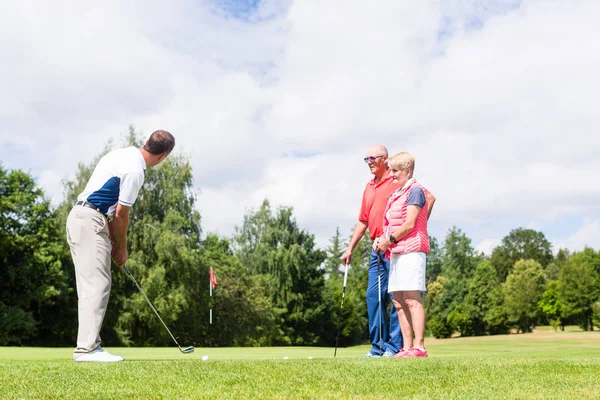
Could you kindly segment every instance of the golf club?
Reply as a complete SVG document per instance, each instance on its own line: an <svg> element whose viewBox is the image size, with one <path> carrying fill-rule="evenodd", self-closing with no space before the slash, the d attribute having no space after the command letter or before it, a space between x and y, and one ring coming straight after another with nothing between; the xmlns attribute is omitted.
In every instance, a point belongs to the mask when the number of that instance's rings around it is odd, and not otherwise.
<svg viewBox="0 0 600 400"><path fill-rule="evenodd" d="M346 263L345 268L342 296L341 304L340 313L338 321L338 326L336 338L336 343L334 353L334 359L336 356L338 345L340 330L340 326L341 324L343 307L345 294L346 285L347 281L348 270L348 266Z"/></svg>
<svg viewBox="0 0 600 400"><path fill-rule="evenodd" d="M382 353L382 315L381 292L381 277L380 272L381 266L380 257L380 253L377 253L378 273L378 305L379 311L378 309L379 321L379 354L381 357Z"/></svg>
<svg viewBox="0 0 600 400"><path fill-rule="evenodd" d="M135 278L126 266L122 267L132 280L144 297L158 318L170 335L182 353L187 354L194 352L194 348L195 347L191 346L184 348L181 347L165 323L162 319L153 305Z"/></svg>

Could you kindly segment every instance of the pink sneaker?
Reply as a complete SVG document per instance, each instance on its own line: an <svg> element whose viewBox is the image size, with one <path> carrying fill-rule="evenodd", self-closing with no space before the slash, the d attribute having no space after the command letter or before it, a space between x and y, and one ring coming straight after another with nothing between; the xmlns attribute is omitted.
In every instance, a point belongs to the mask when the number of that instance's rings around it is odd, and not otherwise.
<svg viewBox="0 0 600 400"><path fill-rule="evenodd" d="M424 349L413 347L408 350L402 357L404 358L421 357L428 357L428 352Z"/></svg>
<svg viewBox="0 0 600 400"><path fill-rule="evenodd" d="M402 349L400 351L390 358L401 358L405 357L405 354L408 353L408 350Z"/></svg>

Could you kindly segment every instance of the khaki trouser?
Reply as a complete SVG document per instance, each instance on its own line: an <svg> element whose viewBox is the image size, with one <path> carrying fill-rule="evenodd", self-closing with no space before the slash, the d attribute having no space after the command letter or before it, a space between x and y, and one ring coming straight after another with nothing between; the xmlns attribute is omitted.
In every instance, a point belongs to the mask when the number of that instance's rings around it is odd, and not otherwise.
<svg viewBox="0 0 600 400"><path fill-rule="evenodd" d="M69 214L66 225L67 239L70 247L75 269L78 300L78 327L77 346L73 353L74 358L93 350L101 344L100 331L107 307L111 288L111 243L109 237L108 220L100 212L81 206L74 206Z"/></svg>

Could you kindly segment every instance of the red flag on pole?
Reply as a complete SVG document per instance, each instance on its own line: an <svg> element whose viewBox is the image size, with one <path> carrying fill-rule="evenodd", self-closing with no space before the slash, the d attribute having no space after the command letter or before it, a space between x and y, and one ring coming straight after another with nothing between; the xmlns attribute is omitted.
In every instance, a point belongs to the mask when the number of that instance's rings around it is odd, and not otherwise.
<svg viewBox="0 0 600 400"><path fill-rule="evenodd" d="M210 310L209 319L210 324L212 324L212 292L213 290L217 285L218 284L214 274L214 270L213 267L210 267L209 281L209 290L211 301L211 306Z"/></svg>
<svg viewBox="0 0 600 400"><path fill-rule="evenodd" d="M213 289L214 288L218 285L216 284L218 284L214 274L214 270L213 267L210 267L210 281Z"/></svg>

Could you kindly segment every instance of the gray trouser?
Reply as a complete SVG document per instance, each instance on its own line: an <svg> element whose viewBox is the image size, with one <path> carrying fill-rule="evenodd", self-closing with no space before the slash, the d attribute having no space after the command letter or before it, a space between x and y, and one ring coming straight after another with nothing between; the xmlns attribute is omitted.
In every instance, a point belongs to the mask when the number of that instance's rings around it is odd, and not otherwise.
<svg viewBox="0 0 600 400"><path fill-rule="evenodd" d="M111 243L109 237L108 221L102 214L94 210L81 206L75 206L69 214L66 225L67 239L70 247L75 269L78 300L78 327L77 346L73 353L74 358L91 351L100 345L101 339L99 334L106 311L111 288Z"/></svg>

